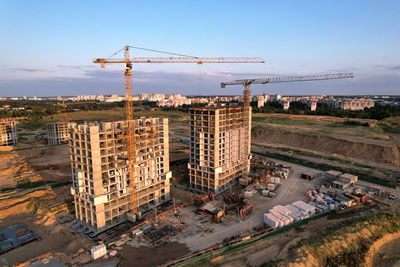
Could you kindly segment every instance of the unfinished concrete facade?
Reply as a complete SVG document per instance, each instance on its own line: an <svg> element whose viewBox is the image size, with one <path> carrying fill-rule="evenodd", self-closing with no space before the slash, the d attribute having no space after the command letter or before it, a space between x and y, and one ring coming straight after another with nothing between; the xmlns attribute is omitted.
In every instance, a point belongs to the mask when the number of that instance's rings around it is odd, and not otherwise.
<svg viewBox="0 0 400 267"><path fill-rule="evenodd" d="M15 119L9 118L5 119L1 119L0 122L0 145L3 146L9 146L17 144L16 124L16 123Z"/></svg>
<svg viewBox="0 0 400 267"><path fill-rule="evenodd" d="M57 145L65 143L67 143L69 139L69 134L68 123L66 122L54 122L56 123L51 123L47 124L47 129L48 145Z"/></svg>
<svg viewBox="0 0 400 267"><path fill-rule="evenodd" d="M98 232L105 230L128 219L127 215L130 210L129 173L129 165L127 164L126 135L127 121L115 121L92 124L69 124L70 138L72 177L73 184L71 190L75 203L76 218L87 225L89 229ZM139 217L144 212L154 208L170 199L170 187L171 173L169 169L168 119L148 118L134 119L136 158L134 173L137 182L136 203Z"/></svg>
<svg viewBox="0 0 400 267"><path fill-rule="evenodd" d="M201 193L212 192L218 194L238 183L239 177L246 176L250 170L251 114L251 107L237 106L223 106L221 107L215 107L195 108L190 110L190 160L188 164L190 179L190 187L193 191Z"/></svg>

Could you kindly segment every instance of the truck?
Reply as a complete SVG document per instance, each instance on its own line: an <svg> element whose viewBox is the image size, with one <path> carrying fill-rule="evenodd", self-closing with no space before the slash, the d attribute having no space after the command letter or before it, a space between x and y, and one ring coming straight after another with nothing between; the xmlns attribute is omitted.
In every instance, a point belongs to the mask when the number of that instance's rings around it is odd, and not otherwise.
<svg viewBox="0 0 400 267"><path fill-rule="evenodd" d="M313 177L315 176L309 175L302 173L301 176L302 179L305 179L311 181L315 178Z"/></svg>

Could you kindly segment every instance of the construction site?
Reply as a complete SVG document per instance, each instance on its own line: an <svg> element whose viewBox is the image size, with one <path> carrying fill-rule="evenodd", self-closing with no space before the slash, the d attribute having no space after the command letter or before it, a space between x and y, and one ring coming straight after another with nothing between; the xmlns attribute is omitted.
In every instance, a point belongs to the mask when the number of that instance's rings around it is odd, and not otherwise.
<svg viewBox="0 0 400 267"><path fill-rule="evenodd" d="M70 140L73 184L71 190L74 199L76 214L76 219L83 222L85 226L97 233L105 230L128 219L127 215L130 210L129 201L131 200L129 188L132 181L129 175L133 174L137 182L136 189L135 209L138 211L137 215L140 219L141 214L156 207L170 199L170 185L171 173L169 169L168 120L155 118L133 120L135 135L134 139L136 148L134 172L130 173L126 162L127 154L125 141L127 133L126 129L127 125L126 121L104 122L98 125L94 124L85 124L81 125L70 123L71 136Z"/></svg>
<svg viewBox="0 0 400 267"><path fill-rule="evenodd" d="M36 139L37 133L29 133L29 129L24 129L22 143L3 154L4 168L15 163L8 161L12 152L24 168L18 177L10 175L15 180L13 184L3 182L0 198L1 229L25 221L23 233L8 235L8 239L29 233L29 242L18 244L9 251L6 247L0 259L5 265L25 262L28 266L46 262L72 264L102 263L116 259L117 264L128 267L133 262L144 266L171 265L190 262L211 252L220 252L232 247L296 227L310 221L321 228L325 225L319 218L336 215L347 209L365 209L369 207L392 209L398 208L399 189L379 186L360 180L358 176L333 170L327 171L271 157L261 149L252 149L252 131L251 84L260 84L352 78L352 73L305 76L250 79L225 82L220 86L244 85L243 102L191 108L185 118L173 122L161 117L135 117L132 98L132 63L263 63L263 58L201 58L195 57L131 58L129 52L131 47L127 46L122 49L125 59L95 58L93 62L103 67L111 63L124 63L125 97L124 120L67 122L64 108L64 121L47 124L47 142ZM5 119L1 125L5 130L8 147L17 145L15 121ZM42 245L34 253L31 248L38 243ZM17 207L24 212L15 214ZM50 161L54 168L46 166ZM171 171L173 164L177 174Z"/></svg>
<svg viewBox="0 0 400 267"><path fill-rule="evenodd" d="M58 145L68 143L69 138L69 134L68 123L66 122L57 122L53 123L50 123L46 126L48 127L47 132L48 145Z"/></svg>
<svg viewBox="0 0 400 267"><path fill-rule="evenodd" d="M10 118L8 119L1 119L0 122L0 145L3 146L11 146L17 144L16 122L15 119Z"/></svg>
<svg viewBox="0 0 400 267"><path fill-rule="evenodd" d="M251 111L250 107L230 106L232 107L215 107L199 108L190 110L190 157L188 165L190 180L190 186L193 191L203 193L211 192L218 194L228 189L239 182L239 178L246 177L250 169L250 161Z"/></svg>

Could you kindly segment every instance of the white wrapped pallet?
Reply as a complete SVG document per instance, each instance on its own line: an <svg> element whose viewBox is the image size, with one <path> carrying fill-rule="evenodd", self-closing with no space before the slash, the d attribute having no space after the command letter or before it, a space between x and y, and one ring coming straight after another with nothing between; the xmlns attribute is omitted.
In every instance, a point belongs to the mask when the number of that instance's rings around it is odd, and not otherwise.
<svg viewBox="0 0 400 267"><path fill-rule="evenodd" d="M275 179L275 184L280 184L280 179L281 178L277 177Z"/></svg>
<svg viewBox="0 0 400 267"><path fill-rule="evenodd" d="M270 184L267 185L267 189L270 191L273 191L275 189L275 185L270 183Z"/></svg>
<svg viewBox="0 0 400 267"><path fill-rule="evenodd" d="M93 260L95 260L104 256L107 254L107 250L105 245L104 244L100 244L102 245L95 246L91 248L91 256Z"/></svg>
<svg viewBox="0 0 400 267"><path fill-rule="evenodd" d="M282 226L287 225L291 223L293 219L288 217L284 215L283 215L276 210L274 210L274 209L270 211L270 213L279 219L281 223L280 226Z"/></svg>
<svg viewBox="0 0 400 267"><path fill-rule="evenodd" d="M247 198L252 198L253 196L253 192L251 191L245 191L244 193L244 197Z"/></svg>
<svg viewBox="0 0 400 267"><path fill-rule="evenodd" d="M288 204L284 206L285 208L292 212L295 212L300 210L296 207L290 204Z"/></svg>
<svg viewBox="0 0 400 267"><path fill-rule="evenodd" d="M276 228L280 227L280 220L271 214L270 213L266 213L264 216L264 220L266 224L272 228Z"/></svg>
<svg viewBox="0 0 400 267"><path fill-rule="evenodd" d="M262 190L262 196L268 196L269 192L268 190Z"/></svg>
<svg viewBox="0 0 400 267"><path fill-rule="evenodd" d="M293 202L292 205L302 210L311 215L315 214L315 207L312 206L302 201L295 201L297 202Z"/></svg>

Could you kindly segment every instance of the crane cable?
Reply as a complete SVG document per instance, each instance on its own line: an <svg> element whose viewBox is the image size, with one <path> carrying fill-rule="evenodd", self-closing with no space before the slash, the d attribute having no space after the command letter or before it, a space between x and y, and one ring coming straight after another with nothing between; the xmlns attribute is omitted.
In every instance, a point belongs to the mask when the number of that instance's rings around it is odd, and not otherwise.
<svg viewBox="0 0 400 267"><path fill-rule="evenodd" d="M132 46L128 46L131 48L142 50L161 53L172 55L187 57L195 58L198 59L198 57L187 55L181 54L170 52L163 51L151 49L144 48Z"/></svg>
<svg viewBox="0 0 400 267"><path fill-rule="evenodd" d="M132 46L128 46L128 47L141 50L147 51L160 53L172 55L179 56L188 57L198 59L198 57L194 56L187 55L181 54L170 52L163 51L151 49L139 47ZM121 52L126 48L124 47L114 53L109 57L106 59L110 59L112 58Z"/></svg>

